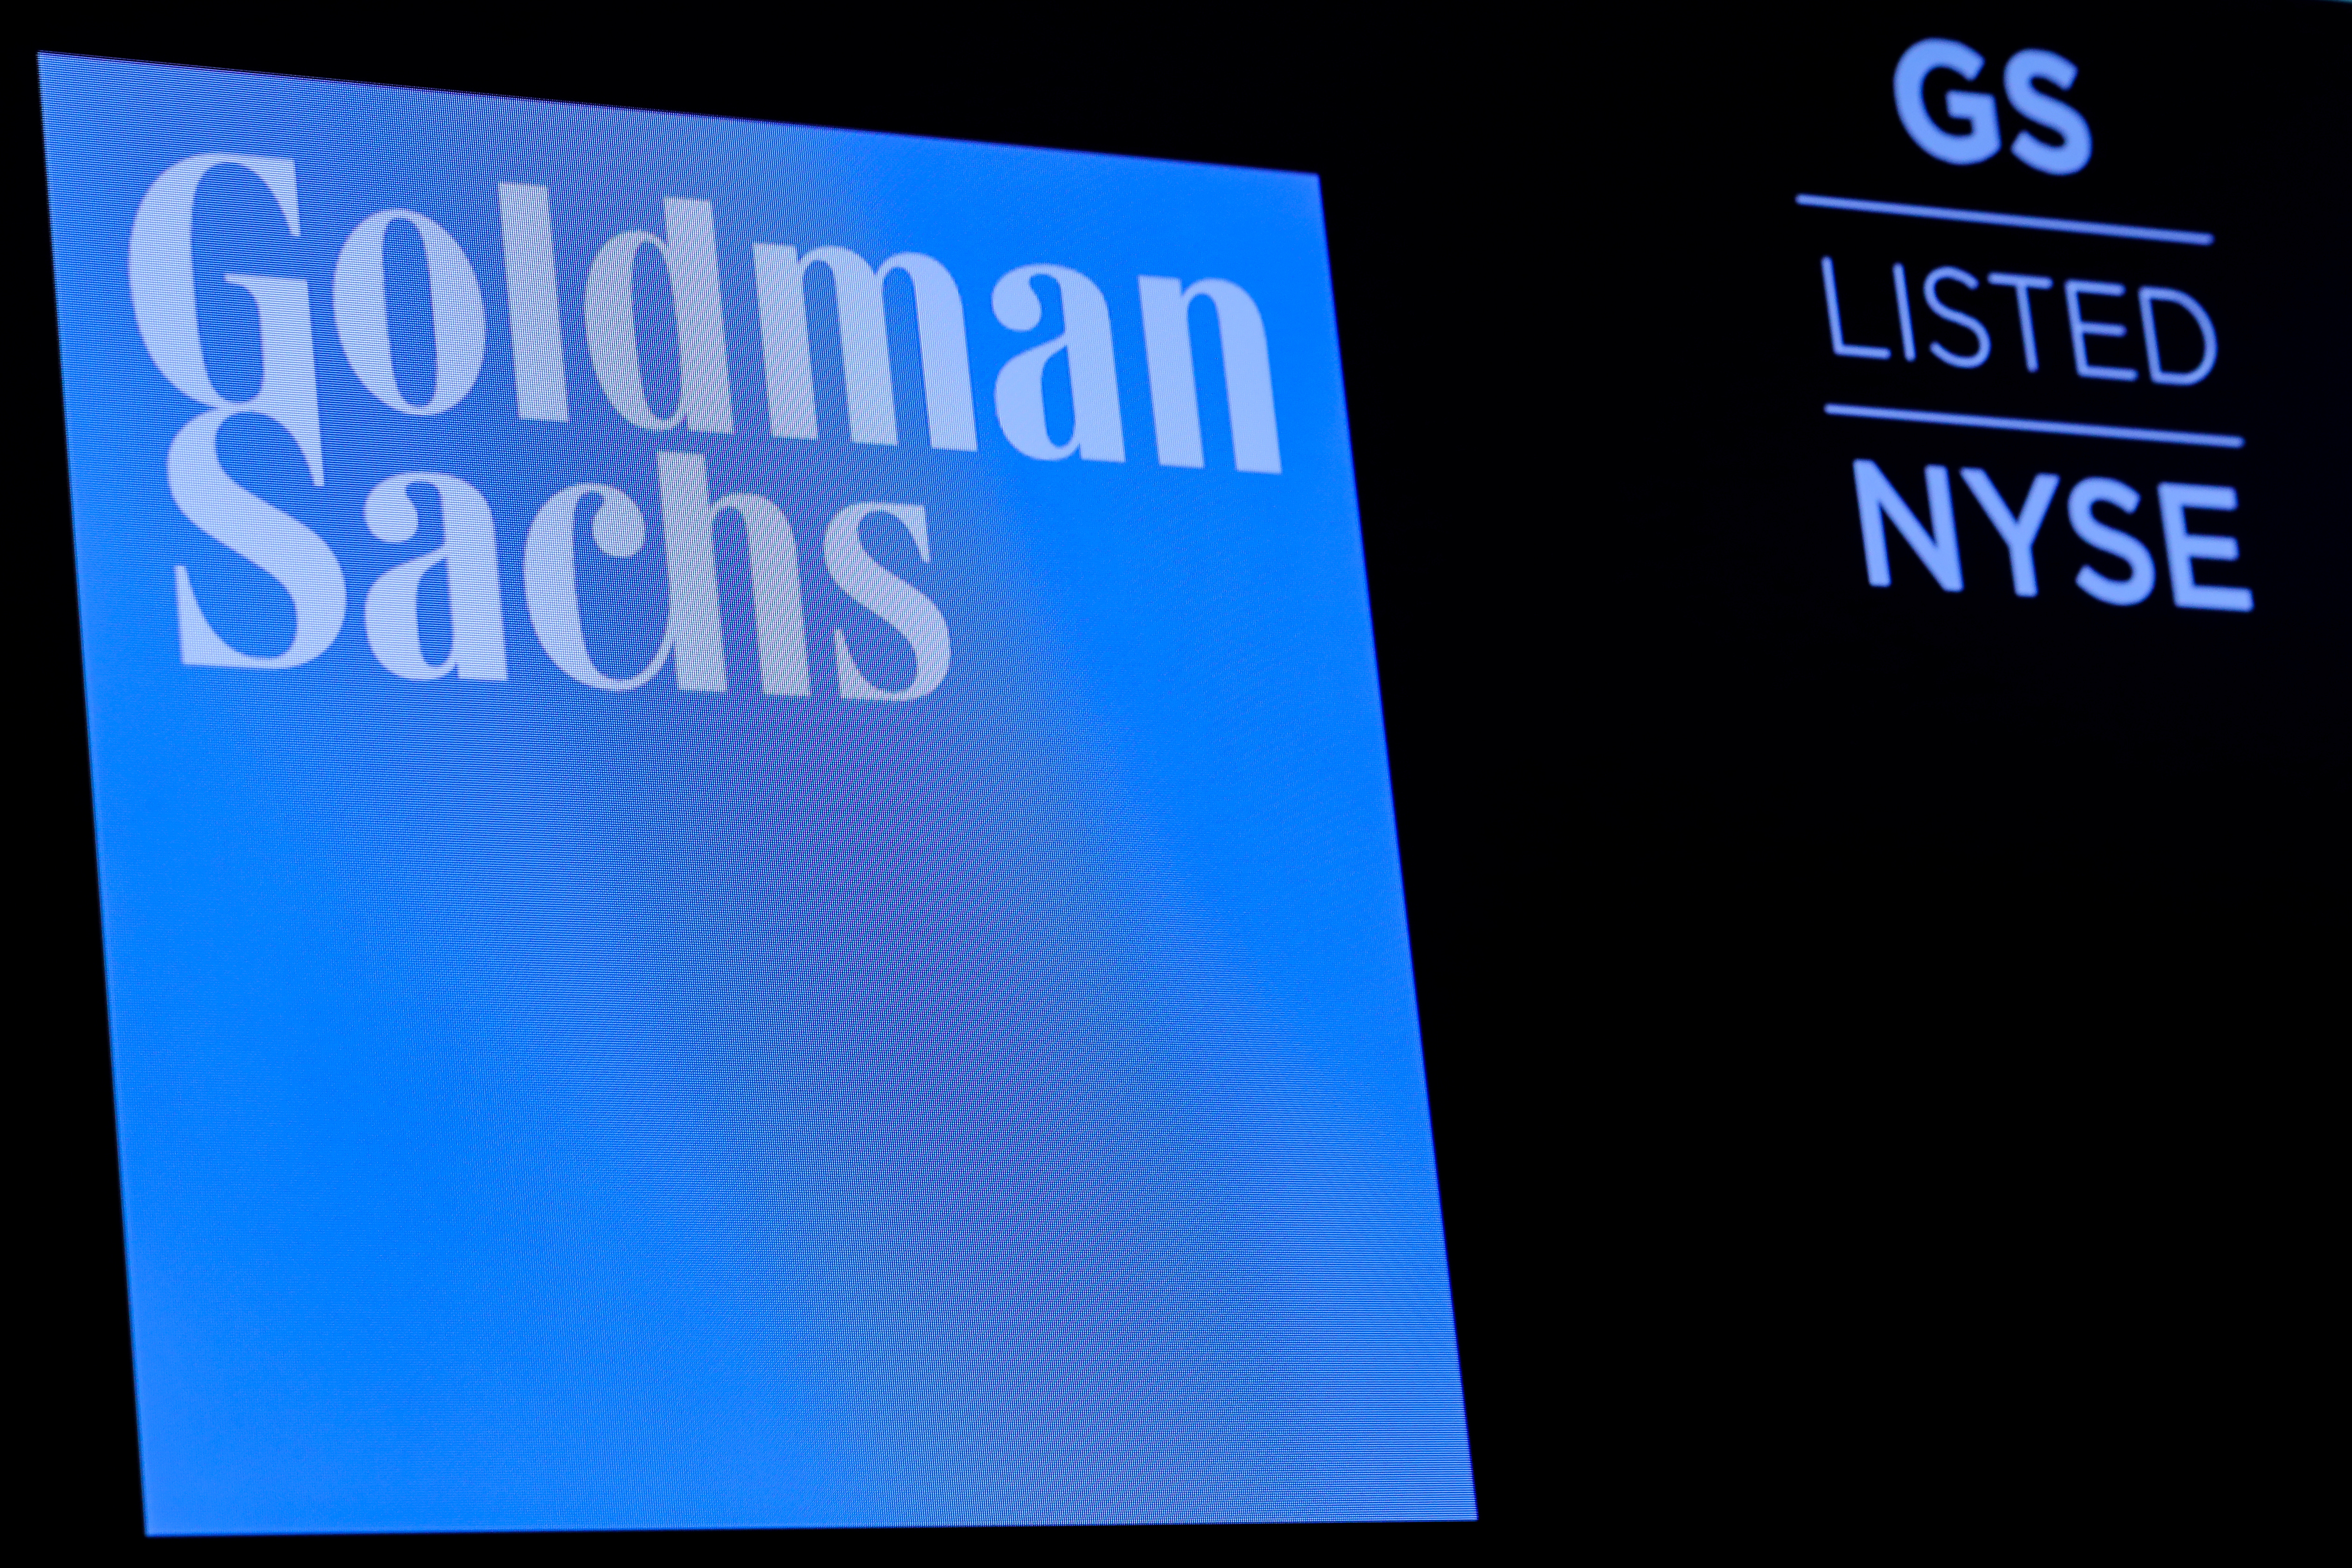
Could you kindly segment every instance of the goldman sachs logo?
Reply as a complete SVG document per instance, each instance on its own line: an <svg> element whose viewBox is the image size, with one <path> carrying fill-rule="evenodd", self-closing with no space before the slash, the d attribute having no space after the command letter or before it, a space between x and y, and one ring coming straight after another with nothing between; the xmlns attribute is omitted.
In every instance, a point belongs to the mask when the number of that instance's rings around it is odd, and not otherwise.
<svg viewBox="0 0 2352 1568"><path fill-rule="evenodd" d="M171 442L165 465L173 500L194 526L273 578L293 601L294 635L281 652L236 648L208 621L185 565L174 566L180 657L186 665L284 671L316 660L341 632L350 594L341 562L317 529L231 479L217 452L221 429L241 414L271 421L293 439L317 487L327 484L308 279L226 273L258 312L260 382L248 398L226 398L212 380L198 327L193 232L197 185L215 170L238 170L268 188L291 235L301 234L294 161L220 152L184 158L157 177L136 211L128 250L132 311L151 359L169 383L202 407ZM668 624L652 661L633 674L609 674L591 657L574 570L581 523L604 555L634 557L646 541L646 508L609 475L563 486L536 508L524 542L523 598L533 632L551 663L582 685L618 693L647 685L667 666L680 691L727 691L715 538L725 517L745 529L763 694L811 695L799 538L781 507L755 493L712 496L701 454L660 451L654 476L667 570ZM899 444L883 285L896 273L911 284L929 444L944 452L979 450L962 296L952 275L933 256L905 251L874 266L850 249L752 246L768 438L808 442L820 437L804 289L810 268L824 266L834 282L850 442ZM620 232L597 249L580 300L593 377L614 413L639 430L737 435L712 204L667 198L664 233ZM364 389L397 413L427 420L457 409L474 390L488 348L484 297L473 260L443 225L423 212L390 208L363 218L341 246L331 281L332 319L345 360ZM366 592L362 621L382 666L408 680L506 680L509 652L496 520L482 491L459 475L417 470L386 475L368 490L361 514L374 538L401 545L420 532L419 492L437 496L443 536L438 548L384 571ZM1108 303L1097 283L1072 268L1041 262L1007 271L989 295L995 319L1013 332L1035 331L1045 317L1037 279L1058 287L1062 332L1015 354L995 376L993 412L1005 442L1034 461L1127 462ZM1188 312L1205 298L1219 328L1234 466L1244 473L1281 472L1265 328L1255 300L1234 282L1141 275L1137 280L1158 463L1179 469L1205 464ZM935 691L950 669L950 632L933 599L873 559L862 532L870 524L903 528L923 563L932 559L927 508L880 499L842 507L824 528L823 567L842 591L903 637L914 653L914 677L896 689L868 680L834 628L834 689L846 699L906 702ZM566 423L572 416L547 187L502 183L498 192L517 420ZM394 225L407 225L423 244L434 360L430 395L414 402L395 376L385 277L385 243ZM663 277L677 334L677 400L666 413L652 406L636 335L638 293ZM436 567L448 598L449 648L436 664L424 653L418 601ZM1049 434L1045 384L1056 367L1066 378L1074 423L1065 441Z"/></svg>

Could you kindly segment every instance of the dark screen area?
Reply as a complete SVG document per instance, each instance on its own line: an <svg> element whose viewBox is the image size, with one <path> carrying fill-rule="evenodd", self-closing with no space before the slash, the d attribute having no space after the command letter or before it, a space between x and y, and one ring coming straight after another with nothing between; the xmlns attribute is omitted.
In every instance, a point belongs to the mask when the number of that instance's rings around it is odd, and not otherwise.
<svg viewBox="0 0 2352 1568"><path fill-rule="evenodd" d="M1625 321L1660 329L1618 345L1628 399L1648 416L1615 467L1620 516L1640 516L1634 614L1610 614L1647 668L1622 682L1626 772L1685 811L1692 834L1731 862L1762 857L1796 885L1823 877L1893 890L1934 882L2031 908L2053 900L2315 895L2324 887L2345 751L2342 620L2346 312L2341 299L2343 123L2332 85L2345 57L2341 12L2315 6L2157 12L2127 19L2093 8L1916 7L1778 29L1751 20L1703 56L1685 89L1707 106L1651 143L1643 189L1624 193ZM1969 465L2019 500L2035 474L2112 476L2145 495L2139 530L2158 542L2156 487L2168 482L2235 487L2244 556L2206 575L2254 590L2251 614L2183 612L2163 592L2122 609L2071 586L2095 556L2053 510L2035 599L2013 594L2003 546L1961 486ZM2054 178L2006 152L1965 166L1927 157L1900 126L1889 89L1895 61L1927 37L1969 43L1989 61L1977 83L1942 74L1927 89L1999 89L2000 62L2030 46L2081 63L2071 98L2092 128L2088 166ZM1924 466L1946 466L1956 492L1964 591L1945 592L1899 542L1886 589L1866 585L1851 464L1870 458L1925 506ZM2201 385L2151 385L2131 292L2152 286L2210 301L2221 352ZM1823 415L1829 402L2233 434L2242 449L1856 421ZM2179 245L1805 208L1800 193L2204 232L2210 245ZM1928 345L1972 353L1969 330L1929 315L1920 281L1941 266L1978 281L1966 303L1992 338L1988 363L1953 370ZM2128 383L2075 373L2063 295L2070 278L2118 290L2085 298L2129 337L2092 337L2092 366L2136 377ZM1885 361L1833 353L1819 269L1827 256L1842 269L1854 343L1892 350ZM2012 289L1992 276L2033 277L2041 369L2024 371ZM1918 359L1906 363L1888 289L1892 266L1906 268ZM2194 364L2195 325L2168 303L2158 320L2175 369ZM2001 140L2040 131L2004 106Z"/></svg>
<svg viewBox="0 0 2352 1568"><path fill-rule="evenodd" d="M1749 1503L1738 1529L1893 1517L1969 1531L2047 1508L2235 1537L2315 1473L2288 1426L2313 1326L2340 994L2347 653L2346 186L2352 9L2316 5L2174 7L1930 5L1761 12L1616 37L1592 51L1617 64L1567 159L1578 170L1583 352L1558 424L1577 476L1552 484L1569 715L1559 795L1571 865L1585 868L1595 1029L1576 1053L1586 1100L1623 1111L1622 1134L1594 1138L1612 1200L1594 1228L1623 1249L1646 1320L1628 1362L1708 1414L1697 1437L1626 1393L1641 1466L1688 1459ZM1944 129L1946 91L1985 93L2003 150L1969 165L1932 158L1904 130L1892 88L1904 53L1935 37L1968 45L1984 67L1926 83ZM2252 590L2251 613L2184 609L2172 597L2158 499L2164 484L2234 488L2239 559L2195 563L2202 579ZM2032 125L2004 98L2004 63L2032 48L2070 60L2093 154L2077 173L2045 174L2007 150ZM1929 465L1950 485L1960 591L1947 591L1889 524L1888 586L1869 583L1853 468L1871 460L1930 528ZM2143 537L2160 580L2128 608L2085 594L2076 573L2125 574L2069 527L2074 487L2100 476L2139 493L2138 512L2094 511ZM2136 291L2153 285L2198 298L2222 340L2201 384L2151 385ZM1800 206L1802 194L2207 233L2208 246ZM1829 403L2241 436L2238 448L1832 417ZM2014 592L2009 553L1963 478L1974 467L2014 507L2040 474L2057 476L2031 599ZM2062 294L2069 278L2121 287L2081 298L2128 337L2090 337L2091 363L2137 370L2132 383L2076 375ZM1978 281L1941 288L1992 337L1988 362L1962 371L1974 338L1926 308L1922 282L1946 266ZM1991 274L2034 276L2041 370L2024 371L2012 291ZM1820 267L1836 264L1850 344L1884 349L1883 361L1833 352ZM2162 363L2186 373L2198 344L2186 311L2159 304ZM1916 359L1905 361L1891 281L1905 267Z"/></svg>

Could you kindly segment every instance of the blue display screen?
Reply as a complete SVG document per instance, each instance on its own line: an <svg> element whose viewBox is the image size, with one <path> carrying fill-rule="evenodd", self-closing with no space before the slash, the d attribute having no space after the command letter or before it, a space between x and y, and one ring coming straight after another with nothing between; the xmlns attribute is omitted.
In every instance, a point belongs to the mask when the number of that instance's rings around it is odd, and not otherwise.
<svg viewBox="0 0 2352 1568"><path fill-rule="evenodd" d="M53 57L41 68L146 1518L152 1533L1469 1517L1473 1495L1318 186L1310 176Z"/></svg>

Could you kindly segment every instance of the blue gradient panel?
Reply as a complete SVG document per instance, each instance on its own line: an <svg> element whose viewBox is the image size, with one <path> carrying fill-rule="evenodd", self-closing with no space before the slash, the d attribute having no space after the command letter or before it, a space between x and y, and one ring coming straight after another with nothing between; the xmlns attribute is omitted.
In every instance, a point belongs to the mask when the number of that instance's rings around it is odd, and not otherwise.
<svg viewBox="0 0 2352 1568"><path fill-rule="evenodd" d="M41 62L148 1525L154 1533L1466 1517L1475 1511L1318 193L1294 175L47 57ZM938 264L962 316L971 450L913 269L886 272L882 348L847 351L837 274L803 274L807 379L792 386L789 335L763 297L755 246ZM658 479L698 457L709 494L751 493L772 504L798 552L784 575L757 578L751 523L723 511L709 527L716 623L672 601L693 584L692 529ZM629 690L565 672L546 507L567 486L604 485L638 509L642 548L611 554L620 507L592 498L576 513L570 592L594 665L609 676L668 661ZM547 362L530 359L529 238L502 218L501 185L543 191L564 418L523 418ZM488 505L471 610L460 603L457 492L395 486L414 534L372 527L369 497L404 472L462 479ZM236 518L282 516L318 541L343 583L339 625L314 654L303 605L328 599ZM632 337L641 412L666 418L722 366L731 429L644 428L614 392L621 338ZM372 214L415 214L446 236L481 303L472 318L424 225L382 225L379 327L351 246ZM1245 311L1201 292L1155 340L1148 279L1222 280L1255 308L1264 373L1251 382ZM766 690L766 612L796 584L805 689ZM851 404L887 355L897 441L852 440ZM191 342L219 408L212 468L186 432L212 415L167 370ZM424 680L397 659L402 617L429 665L474 635L472 664ZM1173 374L1181 339L1193 366L1198 465L1184 457ZM294 340L307 336L318 474L303 446ZM717 299L696 290L690 234L707 213ZM850 534L870 559L834 560L833 518L887 504ZM383 581L439 545L407 612ZM934 608L945 673L922 684L920 616ZM173 231L168 172L208 153ZM1030 321L999 279L1042 264ZM614 236L652 235L612 292ZM688 681L690 644L723 667L723 691ZM816 434L774 434L777 409L813 408Z"/></svg>

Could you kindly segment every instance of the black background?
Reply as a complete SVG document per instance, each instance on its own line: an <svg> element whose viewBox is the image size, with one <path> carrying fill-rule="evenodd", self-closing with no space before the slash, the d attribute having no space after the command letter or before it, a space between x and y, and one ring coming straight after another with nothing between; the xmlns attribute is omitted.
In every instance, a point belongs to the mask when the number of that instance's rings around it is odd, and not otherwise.
<svg viewBox="0 0 2352 1568"><path fill-rule="evenodd" d="M1586 484L1553 484L1565 622L1591 617L1562 684L1572 739L1559 798L1588 932L1578 979L1599 1027L1575 1030L1576 1090L1611 1205L1599 1213L1625 1354L1616 1428L1643 1437L1636 1490L1676 1526L1912 1542L2142 1539L2231 1551L2290 1528L2321 1463L2302 1432L2318 1389L2313 1333L2339 1302L2319 1239L2339 1227L2345 918L2352 332L2347 300L2352 6L1784 6L1737 21L1702 15L1604 46L1623 75L1573 156L1596 188L1584 298L1601 302L1586 439L1561 444ZM2236 484L2244 559L2207 576L2256 587L2252 616L2099 605L2071 586L2079 554L2059 510L2043 536L2041 597L2017 600L1992 530L1957 496L1968 589L1943 594L1897 540L1890 589L1864 583L1850 464L1868 456L1921 502L1923 463L1987 466L2013 500L2036 471L2128 478L2152 539L2158 480ZM1826 338L1818 264L1835 254L1862 341L1895 343L1887 263L1961 266L2183 287L2215 308L2222 357L2209 384L2183 390L2076 382L2056 299L2042 308L2040 375L1833 359ZM1889 86L1903 49L1929 36L1965 40L1990 62L2037 46L2074 59L2095 152L2081 174L2054 179L2005 156L1966 169L1931 160L1900 129ZM1828 400L2244 434L2242 454L1832 421ZM2211 252L1798 209L1799 192L2212 231ZM2015 351L2007 292L1982 301L1998 358Z"/></svg>
<svg viewBox="0 0 2352 1568"><path fill-rule="evenodd" d="M1559 1546L1988 1538L2030 1512L2090 1533L2194 1526L2258 1536L2321 1470L2290 1424L2314 1406L2308 1329L2323 1319L2330 1071L2341 1047L2347 644L2352 5L1776 7L1769 16L985 12L510 11L488 5L52 16L16 26L16 199L43 211L35 49L1308 170L1323 176L1482 1523L1419 1546L1454 1554L1513 1533ZM137 1477L59 404L47 259L34 225L19 230L23 530L37 613L21 647L22 1193L26 1429L45 1463L22 1511L84 1544L137 1537ZM2206 575L2255 586L2252 617L2107 608L2074 591L2061 502L2043 535L2042 597L2014 600L1998 542L1958 495L1968 591L1942 595L1896 539L1892 589L1863 583L1849 463L1874 456L1918 505L1922 463L1986 465L2014 500L2034 472L2115 474L2149 495L2158 478L2238 485L2245 559ZM1817 257L1836 253L1858 338L1892 262L2178 285L2214 309L2224 348L2209 386L2106 402L2066 384L2063 318L2046 309L2041 377L1831 360L1822 328ZM2079 176L1934 163L1902 134L1886 86L1903 47L1929 35L1965 39L1993 62L2032 46L2073 58L2097 151ZM1854 425L1819 414L1825 398L2239 432L2242 455ZM1798 190L2213 230L2210 254L1800 212ZM2007 353L2010 297L1986 289L1981 314ZM1104 1546L1088 1531L1024 1539L1023 1549Z"/></svg>
<svg viewBox="0 0 2352 1568"><path fill-rule="evenodd" d="M1714 777L1654 779L1727 810L1738 845L1756 852L1777 834L1815 872L1922 873L1939 862L1969 881L2095 898L2127 887L2155 899L2200 883L2324 893L2325 794L2344 779L2347 673L2342 609L2352 564L2343 463L2352 412L2347 388L2346 13L2315 5L2118 11L2047 6L1894 6L1757 34L1712 57L1695 84L1710 110L1675 128L1644 171L1653 189L1622 203L1642 312L1668 328L1651 345L1622 345L1626 383L1654 419L1627 447L1654 465L1621 505L1660 533L1634 591L1672 641L1658 654L1690 698L1685 712L1641 683L1631 718L1676 769L1705 758ZM1892 590L1865 590L1855 539L1851 461L1874 457L1924 511L1923 463L1985 465L2014 501L2036 471L2121 476L2145 495L2139 530L2152 539L2158 480L2236 485L2242 507L2230 527L2247 553L2206 580L2256 585L2254 615L2177 612L2162 589L2140 614L2100 605L2070 586L2084 550L2055 512L2041 543L2042 595L2028 602L2008 592L2005 552L1964 495L1958 502L1968 592L1940 594L1898 540ZM1937 265L2183 287L2218 312L2222 357L2210 381L2193 390L2075 379L2056 289L2040 296L2041 373L2016 364L2014 298L1988 285L1970 302L1995 336L1992 363L1968 372L1934 363L1925 340L1968 342L1916 302L1922 278ZM1916 38L1967 40L1989 59L1981 89L2017 47L2051 47L2084 67L2070 99L2093 123L2095 153L2080 174L2053 179L2010 157L1953 168L1915 148L1891 109L1891 64ZM1825 400L2243 434L2243 453L1830 421ZM1798 209L1798 192L2212 231L2210 250ZM1907 264L1920 341L1918 364L1834 359L1826 341L1818 264L1839 259L1846 319L1859 341L1895 344L1887 265ZM2131 340L2103 344L2107 363L2137 364L2138 330L2130 301L2094 301L2102 315L2135 320Z"/></svg>

